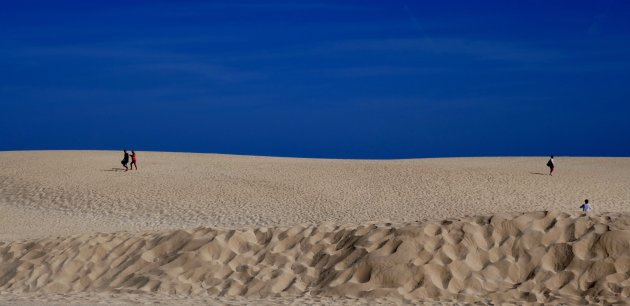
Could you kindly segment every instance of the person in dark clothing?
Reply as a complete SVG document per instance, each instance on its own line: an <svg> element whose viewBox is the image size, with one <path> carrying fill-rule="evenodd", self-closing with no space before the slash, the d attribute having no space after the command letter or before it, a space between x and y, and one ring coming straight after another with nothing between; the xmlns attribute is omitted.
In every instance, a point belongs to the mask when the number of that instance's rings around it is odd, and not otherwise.
<svg viewBox="0 0 630 306"><path fill-rule="evenodd" d="M547 163L548 168L549 166L550 171L549 175L551 176L555 167L554 156L551 156L548 162Z"/></svg>
<svg viewBox="0 0 630 306"><path fill-rule="evenodd" d="M124 156L122 162L121 160L121 164L125 167L126 170L124 171L128 171L128 167L127 165L129 161L129 155L127 151L125 149L124 152Z"/></svg>

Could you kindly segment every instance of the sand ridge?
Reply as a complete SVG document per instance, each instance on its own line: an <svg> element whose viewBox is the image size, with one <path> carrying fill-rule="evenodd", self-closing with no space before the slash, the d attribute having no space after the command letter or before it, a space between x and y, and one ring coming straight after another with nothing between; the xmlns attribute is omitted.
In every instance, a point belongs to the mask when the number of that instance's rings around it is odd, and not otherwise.
<svg viewBox="0 0 630 306"><path fill-rule="evenodd" d="M111 233L0 243L0 291L19 293L40 292L49 294L92 292L152 293L190 296L247 297L254 298L302 296L344 297L361 299L386 297L406 301L514 302L563 303L611 303L626 300L630 294L630 214L593 216L548 211L508 215L484 216L440 221L397 224L336 225L326 224L315 226L299 225L275 228L225 229L202 228L145 234Z"/></svg>

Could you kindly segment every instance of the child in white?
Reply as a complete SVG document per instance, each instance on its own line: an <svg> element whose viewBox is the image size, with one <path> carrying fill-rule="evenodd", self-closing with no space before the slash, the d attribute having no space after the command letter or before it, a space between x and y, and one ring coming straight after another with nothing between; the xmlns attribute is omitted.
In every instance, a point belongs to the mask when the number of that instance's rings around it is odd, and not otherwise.
<svg viewBox="0 0 630 306"><path fill-rule="evenodd" d="M582 211L586 213L590 212L593 208L589 203L589 201L590 200L586 199L584 204L583 204L579 207L583 210Z"/></svg>

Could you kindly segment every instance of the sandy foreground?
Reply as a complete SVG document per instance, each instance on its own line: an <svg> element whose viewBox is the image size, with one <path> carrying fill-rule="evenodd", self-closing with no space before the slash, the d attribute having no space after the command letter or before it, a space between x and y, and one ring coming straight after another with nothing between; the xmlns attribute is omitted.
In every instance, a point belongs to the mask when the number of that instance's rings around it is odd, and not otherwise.
<svg viewBox="0 0 630 306"><path fill-rule="evenodd" d="M121 171L122 151L29 151L0 153L0 304L35 305L44 304L169 304L256 305L448 303L521 303L572 304L624 302L630 295L630 158L556 158L557 167L553 177L547 176L546 157L417 159L382 161L305 159L178 153L139 152L139 171ZM585 217L577 208L587 197L595 207L595 213Z"/></svg>

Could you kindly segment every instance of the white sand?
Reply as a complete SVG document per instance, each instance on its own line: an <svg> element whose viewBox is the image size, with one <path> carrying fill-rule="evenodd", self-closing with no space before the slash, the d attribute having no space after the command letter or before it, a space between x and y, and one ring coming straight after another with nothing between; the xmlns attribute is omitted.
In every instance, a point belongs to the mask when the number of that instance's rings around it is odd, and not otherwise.
<svg viewBox="0 0 630 306"><path fill-rule="evenodd" d="M299 159L178 153L139 152L139 171L110 171L120 167L121 152L101 151L41 151L33 152L0 152L0 280L0 303L120 303L161 301L172 304L201 302L247 304L257 298L270 304L306 304L438 301L442 302L519 301L558 303L614 302L630 296L630 282L625 280L630 267L630 218L630 158L556 158L557 167L553 177L546 175L546 158L467 158L376 161ZM577 208L588 197L597 213L590 217L582 217Z"/></svg>
<svg viewBox="0 0 630 306"><path fill-rule="evenodd" d="M556 158L556 177L534 173L547 173L546 158L467 158L378 161L300 159L200 154L139 152L139 171L109 171L120 167L121 152L99 151L36 151L32 152L0 152L0 205L2 212L0 232L4 239L21 239L92 232L137 231L190 228L200 226L251 227L330 222L338 224L383 221L399 222L512 212L550 210L575 211L585 198L589 198L597 211L630 212L630 158Z"/></svg>

